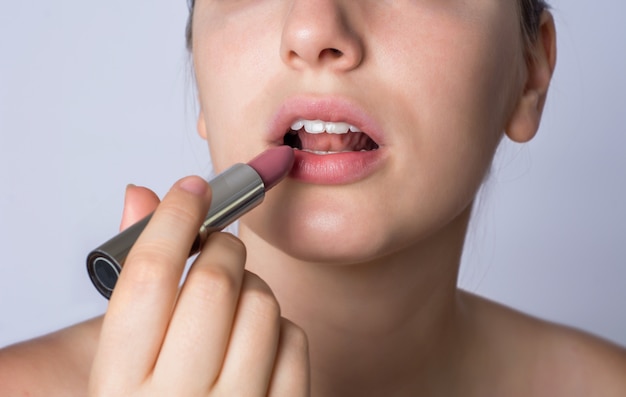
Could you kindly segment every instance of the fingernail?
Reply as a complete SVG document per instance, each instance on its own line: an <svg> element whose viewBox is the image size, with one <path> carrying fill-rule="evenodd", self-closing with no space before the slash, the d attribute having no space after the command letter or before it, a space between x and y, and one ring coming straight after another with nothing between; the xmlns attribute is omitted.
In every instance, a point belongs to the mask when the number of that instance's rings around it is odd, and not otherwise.
<svg viewBox="0 0 626 397"><path fill-rule="evenodd" d="M207 191L208 185L202 178L196 176L192 176L184 179L180 182L179 187L182 189L195 195L201 196L205 195Z"/></svg>

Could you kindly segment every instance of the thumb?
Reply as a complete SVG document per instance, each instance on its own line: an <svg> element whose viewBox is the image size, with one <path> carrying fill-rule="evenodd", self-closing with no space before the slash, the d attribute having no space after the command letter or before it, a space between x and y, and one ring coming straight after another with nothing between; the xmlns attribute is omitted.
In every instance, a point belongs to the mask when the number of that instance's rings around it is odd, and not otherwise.
<svg viewBox="0 0 626 397"><path fill-rule="evenodd" d="M160 202L158 196L152 191L150 189L129 184L126 189L125 195L124 206L120 228L121 231L142 219L149 214L154 211Z"/></svg>

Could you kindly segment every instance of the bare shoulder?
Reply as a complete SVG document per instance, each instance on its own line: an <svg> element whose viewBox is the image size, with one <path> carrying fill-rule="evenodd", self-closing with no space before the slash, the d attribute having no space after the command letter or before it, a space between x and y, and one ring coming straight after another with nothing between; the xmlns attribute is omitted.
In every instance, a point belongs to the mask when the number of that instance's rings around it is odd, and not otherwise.
<svg viewBox="0 0 626 397"><path fill-rule="evenodd" d="M518 364L506 366L513 383L520 382L518 389L526 392L519 395L535 396L585 396L622 397L626 396L626 349L614 343L573 328L541 320L502 305L474 295L463 293L463 302L473 317L478 334L492 350L493 357L498 357L501 361L507 358L514 360Z"/></svg>
<svg viewBox="0 0 626 397"><path fill-rule="evenodd" d="M51 397L58 396L85 396L88 378L99 335L101 323L101 318L96 318L32 340L23 342L0 349L0 396L28 396L32 397L41 396Z"/></svg>
<svg viewBox="0 0 626 397"><path fill-rule="evenodd" d="M552 387L556 390L567 392L568 395L617 397L626 396L626 349L608 341L572 328L545 323L535 334L537 339L535 343L537 361L533 365L538 383Z"/></svg>

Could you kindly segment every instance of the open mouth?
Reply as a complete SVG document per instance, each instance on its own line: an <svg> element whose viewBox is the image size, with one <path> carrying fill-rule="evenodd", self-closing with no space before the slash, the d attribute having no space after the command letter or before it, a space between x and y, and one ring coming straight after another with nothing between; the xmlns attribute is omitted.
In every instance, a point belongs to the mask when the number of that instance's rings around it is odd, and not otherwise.
<svg viewBox="0 0 626 397"><path fill-rule="evenodd" d="M365 133L355 126L342 122L329 122L321 120L308 120L300 119L293 123L284 136L284 144L296 149L317 154L328 154L350 152L372 151L378 149L379 145Z"/></svg>

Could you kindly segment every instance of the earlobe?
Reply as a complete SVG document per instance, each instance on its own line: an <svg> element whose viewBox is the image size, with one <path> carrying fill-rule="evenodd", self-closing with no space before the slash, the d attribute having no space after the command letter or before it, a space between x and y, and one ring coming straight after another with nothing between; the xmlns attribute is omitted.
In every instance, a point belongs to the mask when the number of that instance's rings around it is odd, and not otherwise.
<svg viewBox="0 0 626 397"><path fill-rule="evenodd" d="M535 135L539 127L541 117L540 102L540 94L535 90L524 92L519 100L506 128L506 134L513 142L522 143L530 141Z"/></svg>
<svg viewBox="0 0 626 397"><path fill-rule="evenodd" d="M197 131L201 138L205 139L206 141L207 137L206 128L206 124L203 112L201 111L199 112L197 123Z"/></svg>
<svg viewBox="0 0 626 397"><path fill-rule="evenodd" d="M550 12L544 11L541 16L540 23L536 38L530 45L528 50L526 79L520 96L506 127L506 134L512 140L519 143L527 142L534 137L539 127L550 83L556 63L556 32L553 18Z"/></svg>

